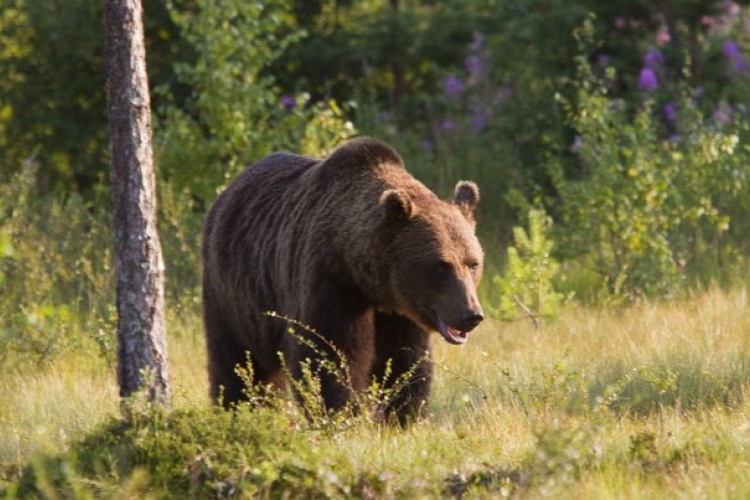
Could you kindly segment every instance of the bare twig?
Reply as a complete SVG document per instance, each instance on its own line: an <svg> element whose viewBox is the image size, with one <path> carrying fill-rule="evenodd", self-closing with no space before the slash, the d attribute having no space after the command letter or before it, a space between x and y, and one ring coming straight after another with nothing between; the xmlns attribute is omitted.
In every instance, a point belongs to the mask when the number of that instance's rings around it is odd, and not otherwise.
<svg viewBox="0 0 750 500"><path fill-rule="evenodd" d="M540 328L538 320L534 314L519 298L515 293L513 298L518 306L527 314L532 321L536 329L539 330Z"/></svg>

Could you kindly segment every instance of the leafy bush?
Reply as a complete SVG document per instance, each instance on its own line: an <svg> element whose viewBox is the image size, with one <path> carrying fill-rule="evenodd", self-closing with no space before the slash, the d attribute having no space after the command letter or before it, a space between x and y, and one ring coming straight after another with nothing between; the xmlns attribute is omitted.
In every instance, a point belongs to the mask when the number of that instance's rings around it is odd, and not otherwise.
<svg viewBox="0 0 750 500"><path fill-rule="evenodd" d="M0 183L0 284L4 290L0 297L0 369L32 363L42 365L74 349L93 349L111 363L115 356L115 311L114 268L111 253L113 242L111 217L107 208L109 199L86 200L74 192L66 198L42 191L37 163L29 162L6 183ZM160 187L159 225L168 273L167 290L169 307L176 311L196 311L198 307L200 267L199 235L204 217L198 210L194 199L185 192L176 192L169 183L161 182ZM106 199L107 191L98 195Z"/></svg>
<svg viewBox="0 0 750 500"><path fill-rule="evenodd" d="M261 73L267 64L277 58L285 46L304 34L293 30L287 13L289 1L285 0L261 2L198 0L194 10L178 9L171 5L172 19L180 29L185 42L196 52L196 59L176 64L176 72L181 82L192 89L192 96L184 103L174 103L158 110L161 118L156 125L155 152L161 175L180 192L186 190L202 202L209 203L214 199L218 189L247 165L276 150L286 149L305 154L318 155L329 150L355 131L334 102L314 104L307 102L307 96L281 96L275 86L274 79ZM157 89L157 94L167 92L167 88Z"/></svg>
<svg viewBox="0 0 750 500"><path fill-rule="evenodd" d="M233 496L241 492L247 495L304 495L316 491L334 493L340 485L336 482L332 464L315 463L314 439L303 433L281 431L291 424L283 413L270 410L251 410L246 405L231 413L215 407L200 410L174 411L168 415L154 408L135 415L130 423L114 418L73 447L71 453L30 464L19 483L18 496L40 495L48 488L60 491L84 491L97 496L123 488L136 490L130 494L138 495L150 491L160 496L220 497Z"/></svg>
<svg viewBox="0 0 750 500"><path fill-rule="evenodd" d="M94 216L90 208L79 195L71 194L66 200L37 197L37 165L30 161L8 184L0 184L0 232L4 250L0 256L0 280L3 284L3 292L0 296L0 365L33 362L42 364L71 348L79 347L86 339L100 341L111 334L112 321L111 306L113 302L111 262L109 247L110 226L106 217ZM87 336L74 334L81 327L88 332Z"/></svg>
<svg viewBox="0 0 750 500"><path fill-rule="evenodd" d="M660 123L654 119L654 100L648 93L631 109L626 101L610 98L609 86L616 78L611 69L597 77L584 54L577 58L578 72L576 100L560 99L577 134L573 149L579 160L580 170L577 177L566 175L559 160L551 160L554 183L559 193L557 209L561 216L560 232L561 244L568 258L580 261L600 273L611 294L634 298L645 296L665 296L677 293L685 281L685 268L708 253L720 262L725 249L722 236L730 223L730 207L745 206L738 198L747 187L749 148L739 145L744 125L714 124L707 121L693 103L694 96L687 90L680 104L679 134L665 134ZM588 23L578 32L583 54L592 33Z"/></svg>

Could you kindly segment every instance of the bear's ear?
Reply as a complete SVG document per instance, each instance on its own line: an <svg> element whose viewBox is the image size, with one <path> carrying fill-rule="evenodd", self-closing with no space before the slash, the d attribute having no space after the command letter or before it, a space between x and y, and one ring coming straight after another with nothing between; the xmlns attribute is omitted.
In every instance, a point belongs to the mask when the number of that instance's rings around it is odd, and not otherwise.
<svg viewBox="0 0 750 500"><path fill-rule="evenodd" d="M416 216L417 212L417 207L407 193L401 189L390 189L384 191L381 195L379 201L384 208L388 216L397 220L407 220Z"/></svg>
<svg viewBox="0 0 750 500"><path fill-rule="evenodd" d="M458 206L458 207L467 219L472 220L474 211L480 198L479 194L479 190L476 184L470 181L459 181L456 186L455 190L453 203Z"/></svg>

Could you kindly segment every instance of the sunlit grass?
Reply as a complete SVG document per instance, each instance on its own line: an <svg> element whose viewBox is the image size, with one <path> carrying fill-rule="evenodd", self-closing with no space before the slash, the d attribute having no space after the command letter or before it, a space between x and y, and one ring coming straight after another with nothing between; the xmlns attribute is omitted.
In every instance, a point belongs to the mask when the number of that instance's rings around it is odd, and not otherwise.
<svg viewBox="0 0 750 500"><path fill-rule="evenodd" d="M97 424L117 411L118 406L117 389L114 371L107 368L100 359L92 359L85 356L72 356L66 359L56 360L49 365L3 374L0 385L0 464L23 464L35 454L65 451L73 439L79 439Z"/></svg>
<svg viewBox="0 0 750 500"><path fill-rule="evenodd" d="M36 454L61 452L65 450L73 440L79 439L108 417L119 415L119 400L115 369L99 356L93 346L88 345L88 349L55 359L43 365L21 364L22 368L1 374L0 380L0 472L3 464L23 464ZM173 405L177 408L208 404L208 390L204 343L199 317L192 316L188 319L196 325L194 329L182 324L182 318L170 317L169 349L173 396Z"/></svg>
<svg viewBox="0 0 750 500"><path fill-rule="evenodd" d="M450 346L435 339L435 382L427 420L405 429L360 424L331 434L308 434L317 460L336 466L346 477L381 476L393 497L417 490L428 496L447 494L492 498L514 494L560 497L572 493L581 498L659 498L679 492L679 497L741 498L750 491L750 404L744 396L750 385L750 316L746 291L712 289L679 302L644 303L620 310L593 310L569 305L560 319L536 329L531 321L504 323L487 321L463 347ZM65 356L39 368L3 374L0 383L0 472L9 480L34 456L67 451L71 444L119 411L114 370L90 350ZM170 315L169 350L175 409L207 408L206 352L196 311ZM312 432L286 429L281 432Z"/></svg>

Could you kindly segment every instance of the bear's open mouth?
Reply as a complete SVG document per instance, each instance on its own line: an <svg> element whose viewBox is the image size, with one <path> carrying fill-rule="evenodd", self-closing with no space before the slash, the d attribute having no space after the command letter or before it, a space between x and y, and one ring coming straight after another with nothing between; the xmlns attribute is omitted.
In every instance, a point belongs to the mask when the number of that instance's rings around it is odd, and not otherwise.
<svg viewBox="0 0 750 500"><path fill-rule="evenodd" d="M452 344L459 345L466 343L468 336L468 332L453 328L446 324L442 319L438 317L437 320L439 333L444 337L446 341Z"/></svg>

